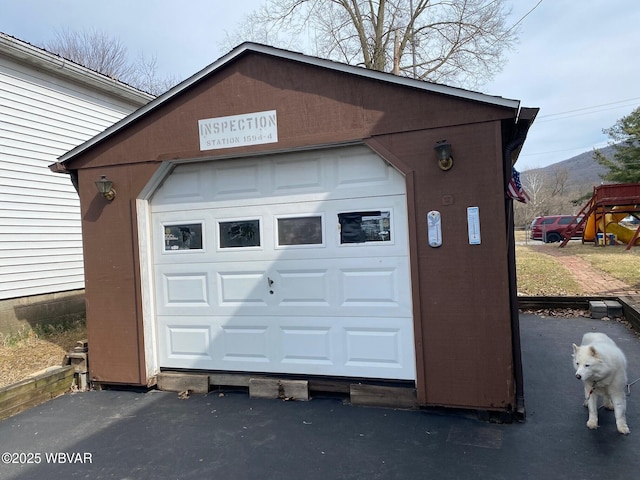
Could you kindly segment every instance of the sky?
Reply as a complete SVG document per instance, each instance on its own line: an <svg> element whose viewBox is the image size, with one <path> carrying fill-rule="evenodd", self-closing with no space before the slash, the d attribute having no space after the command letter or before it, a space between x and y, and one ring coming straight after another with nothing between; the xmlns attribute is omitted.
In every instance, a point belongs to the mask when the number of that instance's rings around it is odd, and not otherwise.
<svg viewBox="0 0 640 480"><path fill-rule="evenodd" d="M537 107L541 109L530 131L516 166L520 171L547 166L606 145L610 138L603 132L640 105L640 2L633 0L512 0L509 22L521 26L520 42L508 55L508 62L494 79L476 90L483 93L520 101L522 107ZM171 0L111 0L107 2L80 0L0 0L0 31L37 46L55 38L56 33L64 29L76 30L93 29L103 31L124 42L131 57L156 55L159 77L187 78L229 52L219 47L227 32L232 32L245 15L257 8L265 0L189 0L182 2Z"/></svg>

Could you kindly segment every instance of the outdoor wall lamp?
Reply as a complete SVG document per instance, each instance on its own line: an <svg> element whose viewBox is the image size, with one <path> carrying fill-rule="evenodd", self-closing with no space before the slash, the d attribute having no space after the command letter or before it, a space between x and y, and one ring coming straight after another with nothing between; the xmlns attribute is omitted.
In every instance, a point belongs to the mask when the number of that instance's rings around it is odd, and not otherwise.
<svg viewBox="0 0 640 480"><path fill-rule="evenodd" d="M445 140L442 140L437 142L434 148L438 159L438 164L440 168L444 171L451 169L453 165L453 158L451 155L451 144Z"/></svg>
<svg viewBox="0 0 640 480"><path fill-rule="evenodd" d="M101 175L100 180L96 181L95 183L99 193L107 200L111 201L115 198L116 192L112 187L113 182L107 179L105 175Z"/></svg>

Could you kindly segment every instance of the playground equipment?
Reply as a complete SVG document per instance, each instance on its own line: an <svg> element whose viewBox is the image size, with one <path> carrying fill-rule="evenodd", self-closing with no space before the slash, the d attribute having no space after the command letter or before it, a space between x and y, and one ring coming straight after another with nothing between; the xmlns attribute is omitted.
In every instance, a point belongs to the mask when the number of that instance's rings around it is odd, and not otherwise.
<svg viewBox="0 0 640 480"><path fill-rule="evenodd" d="M594 245L605 245L613 243L625 243L627 251L634 245L640 245L640 225L634 230L626 227L618 222L629 215L640 220L640 183L630 184L611 184L595 186L592 197L575 217L575 222L563 233L564 239L560 245L560 248L565 246L571 238L573 234L580 226L584 225L584 231L582 237L582 242L594 242Z"/></svg>

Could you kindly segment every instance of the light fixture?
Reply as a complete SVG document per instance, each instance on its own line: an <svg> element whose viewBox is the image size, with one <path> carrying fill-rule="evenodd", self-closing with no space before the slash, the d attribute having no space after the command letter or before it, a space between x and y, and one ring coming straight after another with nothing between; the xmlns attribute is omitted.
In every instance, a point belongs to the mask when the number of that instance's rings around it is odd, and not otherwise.
<svg viewBox="0 0 640 480"><path fill-rule="evenodd" d="M95 183L99 193L107 200L112 201L116 195L116 191L112 188L113 182L107 179L105 175L101 175L100 180L96 181Z"/></svg>
<svg viewBox="0 0 640 480"><path fill-rule="evenodd" d="M434 148L436 152L438 160L438 164L441 169L445 171L451 169L453 165L453 158L451 155L451 144L446 140L442 140L437 142Z"/></svg>

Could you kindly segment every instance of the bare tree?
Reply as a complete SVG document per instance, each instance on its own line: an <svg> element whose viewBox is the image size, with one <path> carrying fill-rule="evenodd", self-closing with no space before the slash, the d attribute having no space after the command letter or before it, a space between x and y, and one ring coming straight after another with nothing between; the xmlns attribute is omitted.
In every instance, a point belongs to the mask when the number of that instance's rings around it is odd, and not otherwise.
<svg viewBox="0 0 640 480"><path fill-rule="evenodd" d="M65 28L57 33L55 39L45 43L44 48L58 55L115 79L123 79L131 75L134 69L133 65L129 63L127 49L120 40L110 37L104 32L96 30L74 31Z"/></svg>
<svg viewBox="0 0 640 480"><path fill-rule="evenodd" d="M160 95L178 83L180 81L174 76L168 76L160 78L157 72L157 56L148 57L141 53L138 57L132 72L129 76L129 83L139 89L155 95Z"/></svg>
<svg viewBox="0 0 640 480"><path fill-rule="evenodd" d="M228 48L247 40L288 48L292 46L315 55L379 71L394 71L399 74L430 81L474 87L490 79L500 70L506 61L504 51L511 49L517 40L518 26L508 27L506 21L510 11L506 9L506 0L452 0L435 2L426 0L267 0L263 6L249 15L235 32L227 35L222 47Z"/></svg>
<svg viewBox="0 0 640 480"><path fill-rule="evenodd" d="M542 168L534 168L521 172L521 178L523 187L528 193L531 200L527 203L514 202L514 225L527 227L536 216L559 214L576 214L588 199L590 195L577 201L575 200L582 190L583 186L569 185L569 171L565 168L557 167L547 174Z"/></svg>
<svg viewBox="0 0 640 480"><path fill-rule="evenodd" d="M536 215L540 215L540 211L544 208L545 199L544 188L544 176L540 170L531 170L523 171L521 175L521 179L524 190L528 193L529 199L527 203L514 202L514 224L517 226L528 226Z"/></svg>
<svg viewBox="0 0 640 480"><path fill-rule="evenodd" d="M565 194L565 190L569 176L569 172L567 168L556 167L552 171L552 177L551 196L562 196Z"/></svg>
<svg viewBox="0 0 640 480"><path fill-rule="evenodd" d="M524 172L521 176L523 186L529 195L530 199L528 203L536 209L538 209L543 202L545 181L545 174L539 169L532 169Z"/></svg>
<svg viewBox="0 0 640 480"><path fill-rule="evenodd" d="M104 32L96 30L73 31L68 29L63 29L57 33L55 39L45 43L42 47L53 53L117 80L154 95L159 95L178 82L172 77L158 78L157 73L156 56L149 58L141 54L135 62L130 61L126 46L118 39L110 36Z"/></svg>

